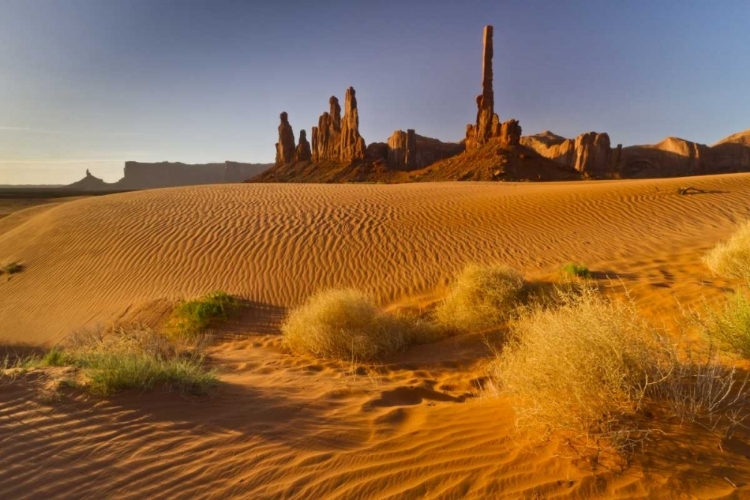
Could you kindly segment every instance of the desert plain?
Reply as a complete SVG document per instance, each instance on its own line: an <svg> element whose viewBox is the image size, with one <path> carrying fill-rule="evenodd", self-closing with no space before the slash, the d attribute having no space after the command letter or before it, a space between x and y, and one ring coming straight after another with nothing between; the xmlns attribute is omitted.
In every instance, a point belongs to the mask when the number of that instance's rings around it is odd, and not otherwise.
<svg viewBox="0 0 750 500"><path fill-rule="evenodd" d="M569 262L585 263L601 292L616 298L629 295L644 318L678 339L683 312L720 302L738 282L712 275L701 259L716 243L729 237L750 214L750 173L685 178L536 183L304 184L247 184L182 187L59 200L15 211L0 219L0 263L19 262L22 272L0 276L0 341L9 356L49 349L76 330L116 322L137 322L159 330L175 301L221 289L241 302L226 320L211 326L206 361L217 373L218 383L207 395L193 396L162 389L122 391L104 398L76 388L50 389L60 368L36 368L0 378L0 488L4 498L430 498L742 498L750 496L750 447L743 427L730 434L669 420L627 462L577 453L574 444L553 433L543 441L515 429L510 398L486 392L487 367L504 334L503 328L456 334L435 342L416 345L378 361L328 360L290 352L283 343L280 326L289 311L320 290L352 287L370 295L385 310L425 314L446 296L452 279L467 264L508 264L534 282L560 282L560 267Z"/></svg>

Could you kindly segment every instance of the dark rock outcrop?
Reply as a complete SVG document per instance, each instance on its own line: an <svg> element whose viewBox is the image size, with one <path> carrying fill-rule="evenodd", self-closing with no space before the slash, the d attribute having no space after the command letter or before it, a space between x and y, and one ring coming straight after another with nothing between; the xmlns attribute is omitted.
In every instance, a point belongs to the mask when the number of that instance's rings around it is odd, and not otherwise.
<svg viewBox="0 0 750 500"><path fill-rule="evenodd" d="M404 170L413 170L417 168L417 152L416 135L414 129L409 129L405 132L401 130L396 131L388 138L388 157L387 155L388 164L393 168Z"/></svg>
<svg viewBox="0 0 750 500"><path fill-rule="evenodd" d="M518 146L520 142L520 138L522 134L522 129L518 121L514 119L511 119L501 124L499 135L501 142L514 146Z"/></svg>
<svg viewBox="0 0 750 500"><path fill-rule="evenodd" d="M312 157L310 144L307 139L306 132L303 128L300 132L299 142L296 149L295 156L296 161L309 161Z"/></svg>
<svg viewBox="0 0 750 500"><path fill-rule="evenodd" d="M288 115L285 111L280 114L280 120L281 122L278 128L278 142L276 145L276 164L285 164L294 161L295 149L296 151L294 135L292 128L288 121Z"/></svg>

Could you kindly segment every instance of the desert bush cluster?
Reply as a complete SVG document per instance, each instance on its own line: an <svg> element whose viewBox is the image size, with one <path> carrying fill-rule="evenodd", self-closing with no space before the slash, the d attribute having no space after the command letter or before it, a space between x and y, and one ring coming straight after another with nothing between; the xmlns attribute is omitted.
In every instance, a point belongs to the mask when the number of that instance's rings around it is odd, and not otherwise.
<svg viewBox="0 0 750 500"><path fill-rule="evenodd" d="M524 290L524 280L520 273L506 266L481 266L470 264L459 275L452 286L448 296L427 317L383 312L369 296L352 289L326 290L311 297L302 305L291 312L281 327L285 344L291 351L325 358L364 361L383 359L411 345L437 341L458 331L481 330L498 326L509 317L518 305Z"/></svg>
<svg viewBox="0 0 750 500"><path fill-rule="evenodd" d="M145 327L134 325L130 326L115 326L105 329L78 332L45 354L39 364L43 366L71 366L81 369L85 387L95 394L106 395L126 389L148 390L157 386L186 393L204 393L217 382L215 373L205 367L202 347L199 343L177 345L163 335Z"/></svg>
<svg viewBox="0 0 750 500"><path fill-rule="evenodd" d="M749 378L727 360L727 352L750 359L750 297L739 290L721 308L689 324L699 327L707 342L699 348L654 327L638 314L634 301L602 295L591 281L566 281L550 289L526 282L520 273L504 265L480 266L471 264L458 275L444 300L420 318L396 315L382 311L368 296L354 290L330 290L316 295L291 312L281 328L288 349L319 357L368 361L382 359L414 343L434 341L458 332L478 332L503 328L505 335L488 367L486 393L507 395L514 409L518 428L560 432L575 440L628 453L650 436L655 415L712 429L732 430L747 417L750 406ZM747 277L750 270L750 226L745 226L728 242L717 247L704 259L712 270L734 277ZM588 278L592 275L585 265L571 264L563 267L563 275Z"/></svg>
<svg viewBox="0 0 750 500"><path fill-rule="evenodd" d="M602 439L619 451L630 451L651 433L649 416L660 414L665 418L731 432L748 417L750 410L750 379L726 357L732 355L750 359L750 300L747 290L740 286L719 308L685 322L699 329L705 340L702 347L683 342L653 327L638 314L632 301L601 296L592 286L582 286L575 290L558 288L556 299L521 307L508 324L508 341L497 348L495 359L490 363L488 391L509 395L519 427L561 431L569 436L600 444ZM713 272L728 277L746 279L750 276L750 225L745 224L725 243L720 243L703 260Z"/></svg>
<svg viewBox="0 0 750 500"><path fill-rule="evenodd" d="M602 439L620 451L630 451L652 432L647 416L657 414L714 429L722 425L729 429L744 419L750 400L746 391L748 380L733 367L723 365L714 343L702 350L679 342L653 327L638 314L633 303L605 297L589 286L573 294L562 290L556 307L534 306L524 310L509 326L510 339L499 351L490 366L489 391L510 396L519 428L563 432L574 438L601 444Z"/></svg>
<svg viewBox="0 0 750 500"><path fill-rule="evenodd" d="M76 386L98 395L108 395L125 389L146 390L158 387L183 393L200 394L205 393L217 383L216 372L207 366L205 350L208 340L206 329L217 322L227 318L229 311L236 306L236 300L225 292L217 291L193 300L180 302L174 309L163 332L158 332L142 325L115 324L108 327L81 331L74 333L42 355L0 359L0 368L4 371L25 371L36 368L49 367L71 367L76 369L76 378L61 381L69 386Z"/></svg>

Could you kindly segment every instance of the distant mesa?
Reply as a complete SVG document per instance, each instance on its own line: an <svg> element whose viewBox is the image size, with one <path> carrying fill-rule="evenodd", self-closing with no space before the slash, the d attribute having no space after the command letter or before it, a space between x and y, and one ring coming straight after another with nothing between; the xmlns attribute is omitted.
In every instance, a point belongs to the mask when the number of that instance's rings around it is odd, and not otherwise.
<svg viewBox="0 0 750 500"><path fill-rule="evenodd" d="M414 129L397 130L384 142L365 143L359 132L359 118L355 90L351 87L346 91L343 117L338 97L329 98L329 109L320 116L317 126L312 127L312 144L309 155L305 131L301 130L299 145L295 145L293 132L286 112L282 112L275 165L249 181L254 182L399 182L455 180L562 180L634 177L671 177L750 170L750 130L732 135L710 147L670 136L657 144L624 147L620 144L613 146L608 133L591 131L569 139L549 131L523 137L520 122L513 118L502 121L495 108L493 61L493 26L485 26L483 36L481 93L476 98L477 112L475 122L467 125L464 139L454 144L418 135Z"/></svg>
<svg viewBox="0 0 750 500"><path fill-rule="evenodd" d="M272 164L257 164L228 161L221 163L197 164L188 164L177 162L168 162L146 163L131 161L125 161L124 177L115 183L107 183L92 175L87 169L86 176L81 180L62 187L61 189L84 191L119 191L222 183L239 183L264 171L269 168Z"/></svg>

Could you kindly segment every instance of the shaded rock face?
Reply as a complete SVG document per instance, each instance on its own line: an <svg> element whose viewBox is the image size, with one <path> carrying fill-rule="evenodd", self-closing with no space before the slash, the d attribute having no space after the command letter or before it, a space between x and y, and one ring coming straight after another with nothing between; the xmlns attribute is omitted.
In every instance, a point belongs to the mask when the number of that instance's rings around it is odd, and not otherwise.
<svg viewBox="0 0 750 500"><path fill-rule="evenodd" d="M285 164L293 161L296 149L294 136L292 128L288 121L288 115L285 111L280 114L280 120L281 122L278 128L278 135L279 139L276 145L276 164Z"/></svg>
<svg viewBox="0 0 750 500"><path fill-rule="evenodd" d="M413 170L417 168L417 152L416 135L414 129L409 129L405 132L401 130L395 131L389 138L387 143L388 147L387 159L390 166L397 169L404 170Z"/></svg>
<svg viewBox="0 0 750 500"><path fill-rule="evenodd" d="M483 36L482 93L476 97L477 109L476 123L467 125L465 141L466 150L471 150L479 148L483 145L492 140L515 146L519 145L521 134L521 128L517 120L512 119L502 123L494 110L493 69L492 63L493 53L493 26L485 26Z"/></svg>
<svg viewBox="0 0 750 500"><path fill-rule="evenodd" d="M369 144L366 149L365 154L366 159L373 160L379 160L388 161L389 147L388 143L379 142L375 142Z"/></svg>
<svg viewBox="0 0 750 500"><path fill-rule="evenodd" d="M500 127L499 137L501 142L515 146L519 145L522 132L522 128L517 120L512 119L503 123Z"/></svg>
<svg viewBox="0 0 750 500"><path fill-rule="evenodd" d="M677 176L724 172L732 170L731 165L723 165L717 160L718 156L714 150L705 145L673 137L668 137L659 143L653 145L633 146L621 149L621 173L628 177L658 177Z"/></svg>
<svg viewBox="0 0 750 500"><path fill-rule="evenodd" d="M382 154L376 158L382 158L387 161L389 168L405 171L409 171L421 169L436 162L462 153L465 149L463 143L455 143L443 142L437 139L420 136L411 128L406 131L396 130L389 138L383 155L382 150L368 147L368 158L375 158L377 153Z"/></svg>
<svg viewBox="0 0 750 500"><path fill-rule="evenodd" d="M308 141L306 136L306 132L303 128L300 132L299 142L295 153L295 157L296 161L306 161L311 160L312 155L310 143Z"/></svg>
<svg viewBox="0 0 750 500"><path fill-rule="evenodd" d="M612 160L612 152L609 135L605 133L589 132L577 137L575 143L576 161L574 167L578 172L591 175L599 175L611 172L613 171Z"/></svg>

